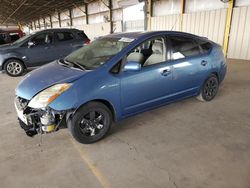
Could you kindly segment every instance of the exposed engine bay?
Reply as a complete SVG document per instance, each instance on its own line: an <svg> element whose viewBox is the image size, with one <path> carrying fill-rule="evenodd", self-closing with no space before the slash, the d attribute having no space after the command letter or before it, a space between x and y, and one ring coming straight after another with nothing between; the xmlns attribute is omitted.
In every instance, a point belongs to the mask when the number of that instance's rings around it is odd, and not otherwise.
<svg viewBox="0 0 250 188"><path fill-rule="evenodd" d="M51 133L57 131L62 128L66 128L67 127L66 122L66 112L64 111L56 111L52 109L49 107L47 107L43 109L34 109L28 106L29 101L25 99L18 97L16 97L15 101L15 105L18 116L19 123L21 127L25 131L28 136L33 137L34 135Z"/></svg>

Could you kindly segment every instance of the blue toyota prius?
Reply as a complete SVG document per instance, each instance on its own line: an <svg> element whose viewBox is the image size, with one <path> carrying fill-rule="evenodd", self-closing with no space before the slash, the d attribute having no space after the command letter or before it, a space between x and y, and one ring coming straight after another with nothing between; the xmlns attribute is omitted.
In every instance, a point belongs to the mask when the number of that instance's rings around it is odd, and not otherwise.
<svg viewBox="0 0 250 188"><path fill-rule="evenodd" d="M76 140L86 144L98 141L107 134L113 121L118 121L127 117L179 100L195 96L201 101L211 101L217 93L220 84L224 79L227 67L221 46L205 38L181 32L163 31L156 31L152 32L140 32L112 34L99 38L88 45L72 53L65 58L53 62L29 73L19 84L16 91L15 105L20 125L29 137L38 134L49 133L67 127Z"/></svg>

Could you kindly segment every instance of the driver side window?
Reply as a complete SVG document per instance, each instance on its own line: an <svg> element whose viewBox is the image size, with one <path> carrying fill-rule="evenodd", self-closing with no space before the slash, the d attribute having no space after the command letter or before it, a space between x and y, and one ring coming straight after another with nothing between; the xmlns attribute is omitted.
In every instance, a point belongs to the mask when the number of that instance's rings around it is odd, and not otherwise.
<svg viewBox="0 0 250 188"><path fill-rule="evenodd" d="M53 34L51 33L42 33L44 34L40 34L36 36L31 40L36 46L39 45L51 44L53 39Z"/></svg>
<svg viewBox="0 0 250 188"><path fill-rule="evenodd" d="M144 67L161 63L166 61L166 49L165 42L164 38L160 37L156 37L158 38L151 39L144 42L129 53L127 57L127 62L130 61L134 61L140 63L142 67Z"/></svg>

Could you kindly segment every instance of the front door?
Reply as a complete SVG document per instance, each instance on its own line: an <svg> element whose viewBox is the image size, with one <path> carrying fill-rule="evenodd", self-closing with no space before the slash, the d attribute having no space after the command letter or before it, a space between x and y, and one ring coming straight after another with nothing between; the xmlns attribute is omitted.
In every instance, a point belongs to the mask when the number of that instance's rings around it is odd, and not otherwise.
<svg viewBox="0 0 250 188"><path fill-rule="evenodd" d="M163 63L147 67L142 68L142 70L135 72L125 72L121 74L121 101L123 110L123 114L126 116L138 112L143 111L154 106L157 106L164 102L168 102L168 97L171 93L173 87L172 78L172 68L167 62L163 62Z"/></svg>
<svg viewBox="0 0 250 188"><path fill-rule="evenodd" d="M148 109L153 107L158 106L165 102L169 101L169 97L172 92L173 85L172 78L172 66L169 65L167 59L167 48L165 39L162 37L158 37L144 42L129 53L127 57L127 64L131 61L140 63L142 66L141 70L135 71L124 71L120 73L121 85L121 101L123 113L123 116L128 116Z"/></svg>
<svg viewBox="0 0 250 188"><path fill-rule="evenodd" d="M28 60L29 66L39 66L45 64L54 60L57 59L56 53L53 43L53 33L50 32L46 33L39 34L30 39L30 41L35 45L31 46L27 46L25 53L26 59Z"/></svg>

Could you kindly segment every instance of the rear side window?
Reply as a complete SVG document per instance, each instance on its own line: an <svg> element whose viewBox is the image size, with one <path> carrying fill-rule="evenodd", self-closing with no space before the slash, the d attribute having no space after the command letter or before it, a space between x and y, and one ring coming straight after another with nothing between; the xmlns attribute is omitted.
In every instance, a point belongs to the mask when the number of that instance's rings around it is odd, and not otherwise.
<svg viewBox="0 0 250 188"><path fill-rule="evenodd" d="M173 36L169 38L171 39L170 40L172 45L172 59L176 60L177 59L181 59L193 56L199 55L200 53L200 48L198 44L193 40L189 38L177 36Z"/></svg>
<svg viewBox="0 0 250 188"><path fill-rule="evenodd" d="M77 33L78 37L79 38L85 40L83 41L88 41L89 39L86 34L82 31Z"/></svg>
<svg viewBox="0 0 250 188"><path fill-rule="evenodd" d="M73 34L70 32L57 32L56 35L57 40L61 42L64 41L66 41L73 40L74 38Z"/></svg>
<svg viewBox="0 0 250 188"><path fill-rule="evenodd" d="M208 42L203 40L199 40L197 41L200 46L202 50L202 54L203 52L204 54L209 52L210 51L212 47L211 43Z"/></svg>

